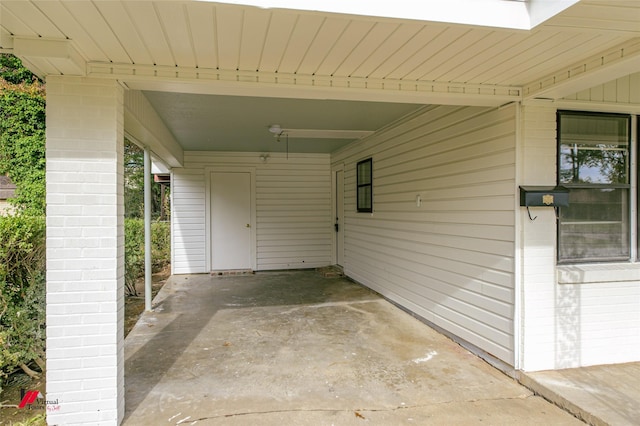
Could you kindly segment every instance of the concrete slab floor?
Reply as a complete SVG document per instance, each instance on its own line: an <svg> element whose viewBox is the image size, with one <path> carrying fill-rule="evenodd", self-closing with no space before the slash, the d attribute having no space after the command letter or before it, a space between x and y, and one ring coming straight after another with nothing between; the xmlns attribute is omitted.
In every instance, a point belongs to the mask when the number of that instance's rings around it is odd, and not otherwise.
<svg viewBox="0 0 640 426"><path fill-rule="evenodd" d="M602 365L579 368L525 373L522 382L539 394L593 425L601 426L608 425L640 425L640 363L628 363L626 364Z"/></svg>
<svg viewBox="0 0 640 426"><path fill-rule="evenodd" d="M344 278L326 278L314 271L290 271L231 277L211 277L207 275L173 276L155 299L155 312L145 313L125 341L126 425L363 425L485 424L498 425L583 424L579 420L537 396L477 357L367 289Z"/></svg>

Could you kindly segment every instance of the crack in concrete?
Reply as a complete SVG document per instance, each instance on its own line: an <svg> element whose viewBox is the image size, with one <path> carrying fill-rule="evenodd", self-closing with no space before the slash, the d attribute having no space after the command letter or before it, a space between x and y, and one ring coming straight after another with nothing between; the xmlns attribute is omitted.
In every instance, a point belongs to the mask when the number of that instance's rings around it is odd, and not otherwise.
<svg viewBox="0 0 640 426"><path fill-rule="evenodd" d="M394 407L384 408L372 408L340 409L323 408L313 409L299 409L277 410L243 412L217 415L198 418L190 420L191 424L200 421L243 416L276 414L287 413L295 413L330 412L334 413L341 412L365 413L386 412L393 412L408 409L418 409L431 406L452 404L457 403L468 403L503 400L507 401L512 400L522 400L531 398L537 396L534 394L526 395L508 397L472 399L461 401L453 400L414 405L402 405Z"/></svg>

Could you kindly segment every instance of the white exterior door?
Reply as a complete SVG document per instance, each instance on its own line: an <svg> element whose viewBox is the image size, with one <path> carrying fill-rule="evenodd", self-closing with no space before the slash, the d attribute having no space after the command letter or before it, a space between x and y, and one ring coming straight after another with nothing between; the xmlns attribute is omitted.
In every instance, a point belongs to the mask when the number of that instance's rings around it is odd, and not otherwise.
<svg viewBox="0 0 640 426"><path fill-rule="evenodd" d="M251 174L247 172L211 172L211 260L212 270L225 270L252 269L252 255L251 244L252 240L251 217Z"/></svg>
<svg viewBox="0 0 640 426"><path fill-rule="evenodd" d="M336 198L336 216L335 220L336 242L336 261L337 265L344 266L344 170L338 170L335 175L336 186L335 190Z"/></svg>

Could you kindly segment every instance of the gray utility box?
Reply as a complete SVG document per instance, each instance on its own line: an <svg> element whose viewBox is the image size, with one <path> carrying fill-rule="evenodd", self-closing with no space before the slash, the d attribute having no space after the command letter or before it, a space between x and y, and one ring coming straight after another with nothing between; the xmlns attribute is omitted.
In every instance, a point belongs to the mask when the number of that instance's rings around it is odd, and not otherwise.
<svg viewBox="0 0 640 426"><path fill-rule="evenodd" d="M560 186L551 187L547 186L520 186L520 206L533 207L548 206L552 206L556 207L569 205L569 191L567 188Z"/></svg>

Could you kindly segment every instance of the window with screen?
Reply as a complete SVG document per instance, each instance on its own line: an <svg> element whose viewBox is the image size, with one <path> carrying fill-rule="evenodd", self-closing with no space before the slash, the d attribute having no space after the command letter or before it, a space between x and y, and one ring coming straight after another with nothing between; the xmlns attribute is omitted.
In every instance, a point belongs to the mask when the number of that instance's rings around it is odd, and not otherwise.
<svg viewBox="0 0 640 426"><path fill-rule="evenodd" d="M372 168L372 160L370 157L369 159L363 160L357 163L357 212L373 212L373 191Z"/></svg>

